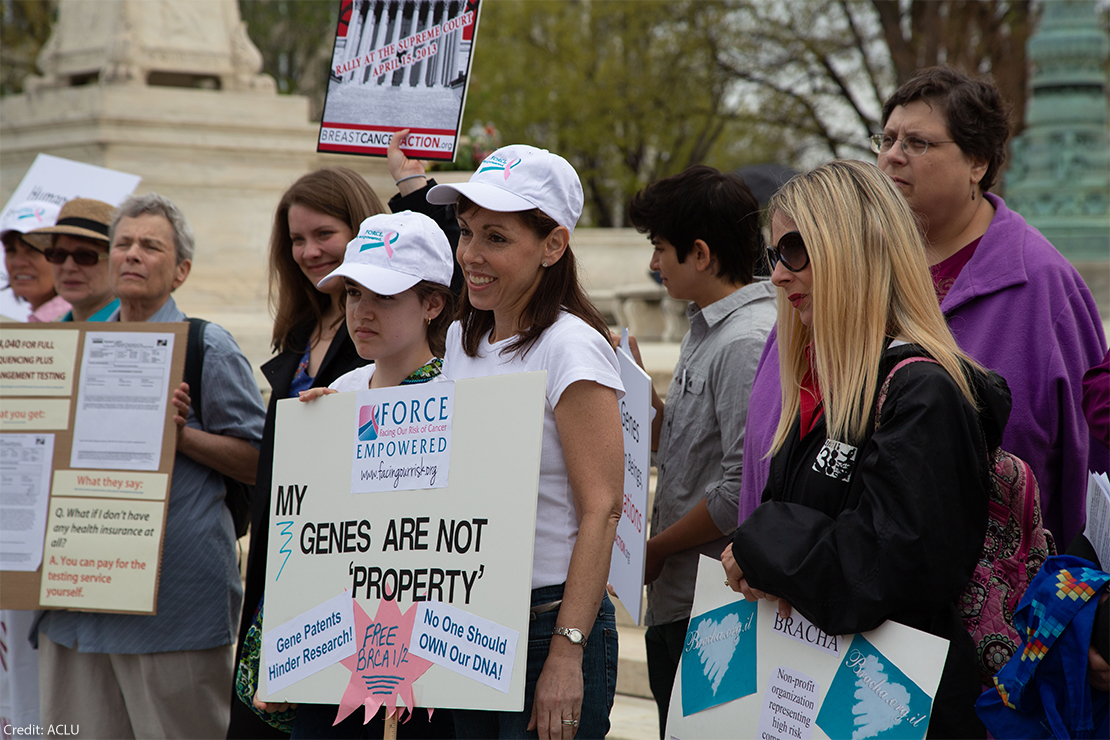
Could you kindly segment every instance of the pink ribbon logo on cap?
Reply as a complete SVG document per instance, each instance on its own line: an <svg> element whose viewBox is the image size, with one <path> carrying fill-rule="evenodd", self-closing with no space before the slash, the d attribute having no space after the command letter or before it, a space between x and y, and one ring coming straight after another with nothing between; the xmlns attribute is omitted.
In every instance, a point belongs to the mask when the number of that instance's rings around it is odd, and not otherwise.
<svg viewBox="0 0 1110 740"><path fill-rule="evenodd" d="M360 248L360 253L370 249L385 247L388 259L392 259L393 253L392 245L396 243L399 238L399 232L395 231L387 231L367 230L363 236L367 241Z"/></svg>
<svg viewBox="0 0 1110 740"><path fill-rule="evenodd" d="M16 216L16 220L21 220L29 218L34 218L37 222L42 223L44 219L45 211L42 207L36 207L35 208L27 210Z"/></svg>
<svg viewBox="0 0 1110 740"><path fill-rule="evenodd" d="M517 158L511 161L496 156L492 156L484 160L476 174L488 171L492 171L503 170L505 180L509 179L510 170L516 167L523 159Z"/></svg>

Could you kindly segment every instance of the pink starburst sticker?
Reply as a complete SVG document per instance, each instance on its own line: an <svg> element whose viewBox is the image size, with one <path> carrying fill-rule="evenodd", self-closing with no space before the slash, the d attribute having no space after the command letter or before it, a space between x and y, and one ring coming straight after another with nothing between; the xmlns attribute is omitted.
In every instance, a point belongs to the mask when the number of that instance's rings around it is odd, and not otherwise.
<svg viewBox="0 0 1110 740"><path fill-rule="evenodd" d="M382 599L373 621L357 601L353 603L357 652L340 662L351 671L351 679L339 704L337 716L333 725L342 721L361 705L365 707L365 725L383 704L389 709L388 716L399 712L396 700L399 695L411 714L414 703L412 690L413 684L433 663L409 652L417 609L415 604L403 615L395 600Z"/></svg>

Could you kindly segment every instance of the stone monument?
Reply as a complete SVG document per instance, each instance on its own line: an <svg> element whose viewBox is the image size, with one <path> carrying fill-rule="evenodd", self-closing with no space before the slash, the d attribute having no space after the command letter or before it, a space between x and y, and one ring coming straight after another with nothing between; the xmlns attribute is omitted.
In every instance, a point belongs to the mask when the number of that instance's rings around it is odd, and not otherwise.
<svg viewBox="0 0 1110 740"><path fill-rule="evenodd" d="M256 367L269 356L270 319L266 304L267 249L274 206L285 188L302 174L328 164L342 164L362 173L385 201L395 191L383 159L315 153L318 125L310 122L307 98L277 94L272 77L261 74L262 56L250 39L235 0L96 0L60 0L57 21L37 61L41 76L27 78L24 94L5 97L0 108L0 195L6 201L37 154L42 152L142 175L138 192L159 191L180 205L196 231L197 251L191 275L175 297L185 312L220 322L233 332Z"/></svg>
<svg viewBox="0 0 1110 740"><path fill-rule="evenodd" d="M1012 164L1006 176L1006 203L1037 228L1081 271L1099 302L1104 319L1110 319L1110 140L1106 69L1110 41L1094 0L1058 0L1044 3L1039 27L1027 42L1028 57L1032 65L1031 89L1024 132L1012 142Z"/></svg>
<svg viewBox="0 0 1110 740"><path fill-rule="evenodd" d="M267 252L273 212L281 193L300 175L322 166L339 163L363 174L385 203L396 191L383 159L315 152L319 124L310 123L307 98L276 94L272 79L261 73L262 59L240 17L236 0L60 0L57 23L37 62L42 75L27 79L24 94L5 97L0 108L0 196L5 202L40 151L143 176L137 192L159 191L180 205L196 230L197 251L191 276L174 297L186 313L219 322L231 331L256 369L271 356L269 345L272 323L267 304ZM574 236L588 289L613 316L635 325L643 338L680 337L685 327L668 329L658 307L660 290L646 275L651 246L633 229L579 229ZM439 182L466 181L469 172L435 172ZM656 373L665 382L674 366L670 350ZM643 291L652 292L654 302L637 299ZM255 372L262 388L269 385Z"/></svg>

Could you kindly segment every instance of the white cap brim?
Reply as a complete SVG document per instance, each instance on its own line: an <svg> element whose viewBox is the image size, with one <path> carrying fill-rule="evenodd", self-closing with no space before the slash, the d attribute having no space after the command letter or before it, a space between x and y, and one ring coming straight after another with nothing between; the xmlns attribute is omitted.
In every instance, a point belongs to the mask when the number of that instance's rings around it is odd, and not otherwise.
<svg viewBox="0 0 1110 740"><path fill-rule="evenodd" d="M421 277L383 268L378 266L354 263L344 263L326 276L317 284L317 288L322 288L334 278L347 277L379 295L395 295L411 288L421 281Z"/></svg>
<svg viewBox="0 0 1110 740"><path fill-rule="evenodd" d="M477 205L488 210L498 212L518 212L536 209L537 205L526 199L505 189L485 183L466 182L468 183L446 184L436 185L427 194L428 203L438 205L447 205L456 203L461 194Z"/></svg>

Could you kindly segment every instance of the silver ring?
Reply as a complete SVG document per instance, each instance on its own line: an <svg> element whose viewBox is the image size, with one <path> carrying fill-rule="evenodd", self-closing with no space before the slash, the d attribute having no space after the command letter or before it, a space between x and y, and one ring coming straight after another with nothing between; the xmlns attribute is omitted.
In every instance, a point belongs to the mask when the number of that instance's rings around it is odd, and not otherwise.
<svg viewBox="0 0 1110 740"><path fill-rule="evenodd" d="M573 719L562 719L562 724L567 726L574 727L579 727L579 720Z"/></svg>

